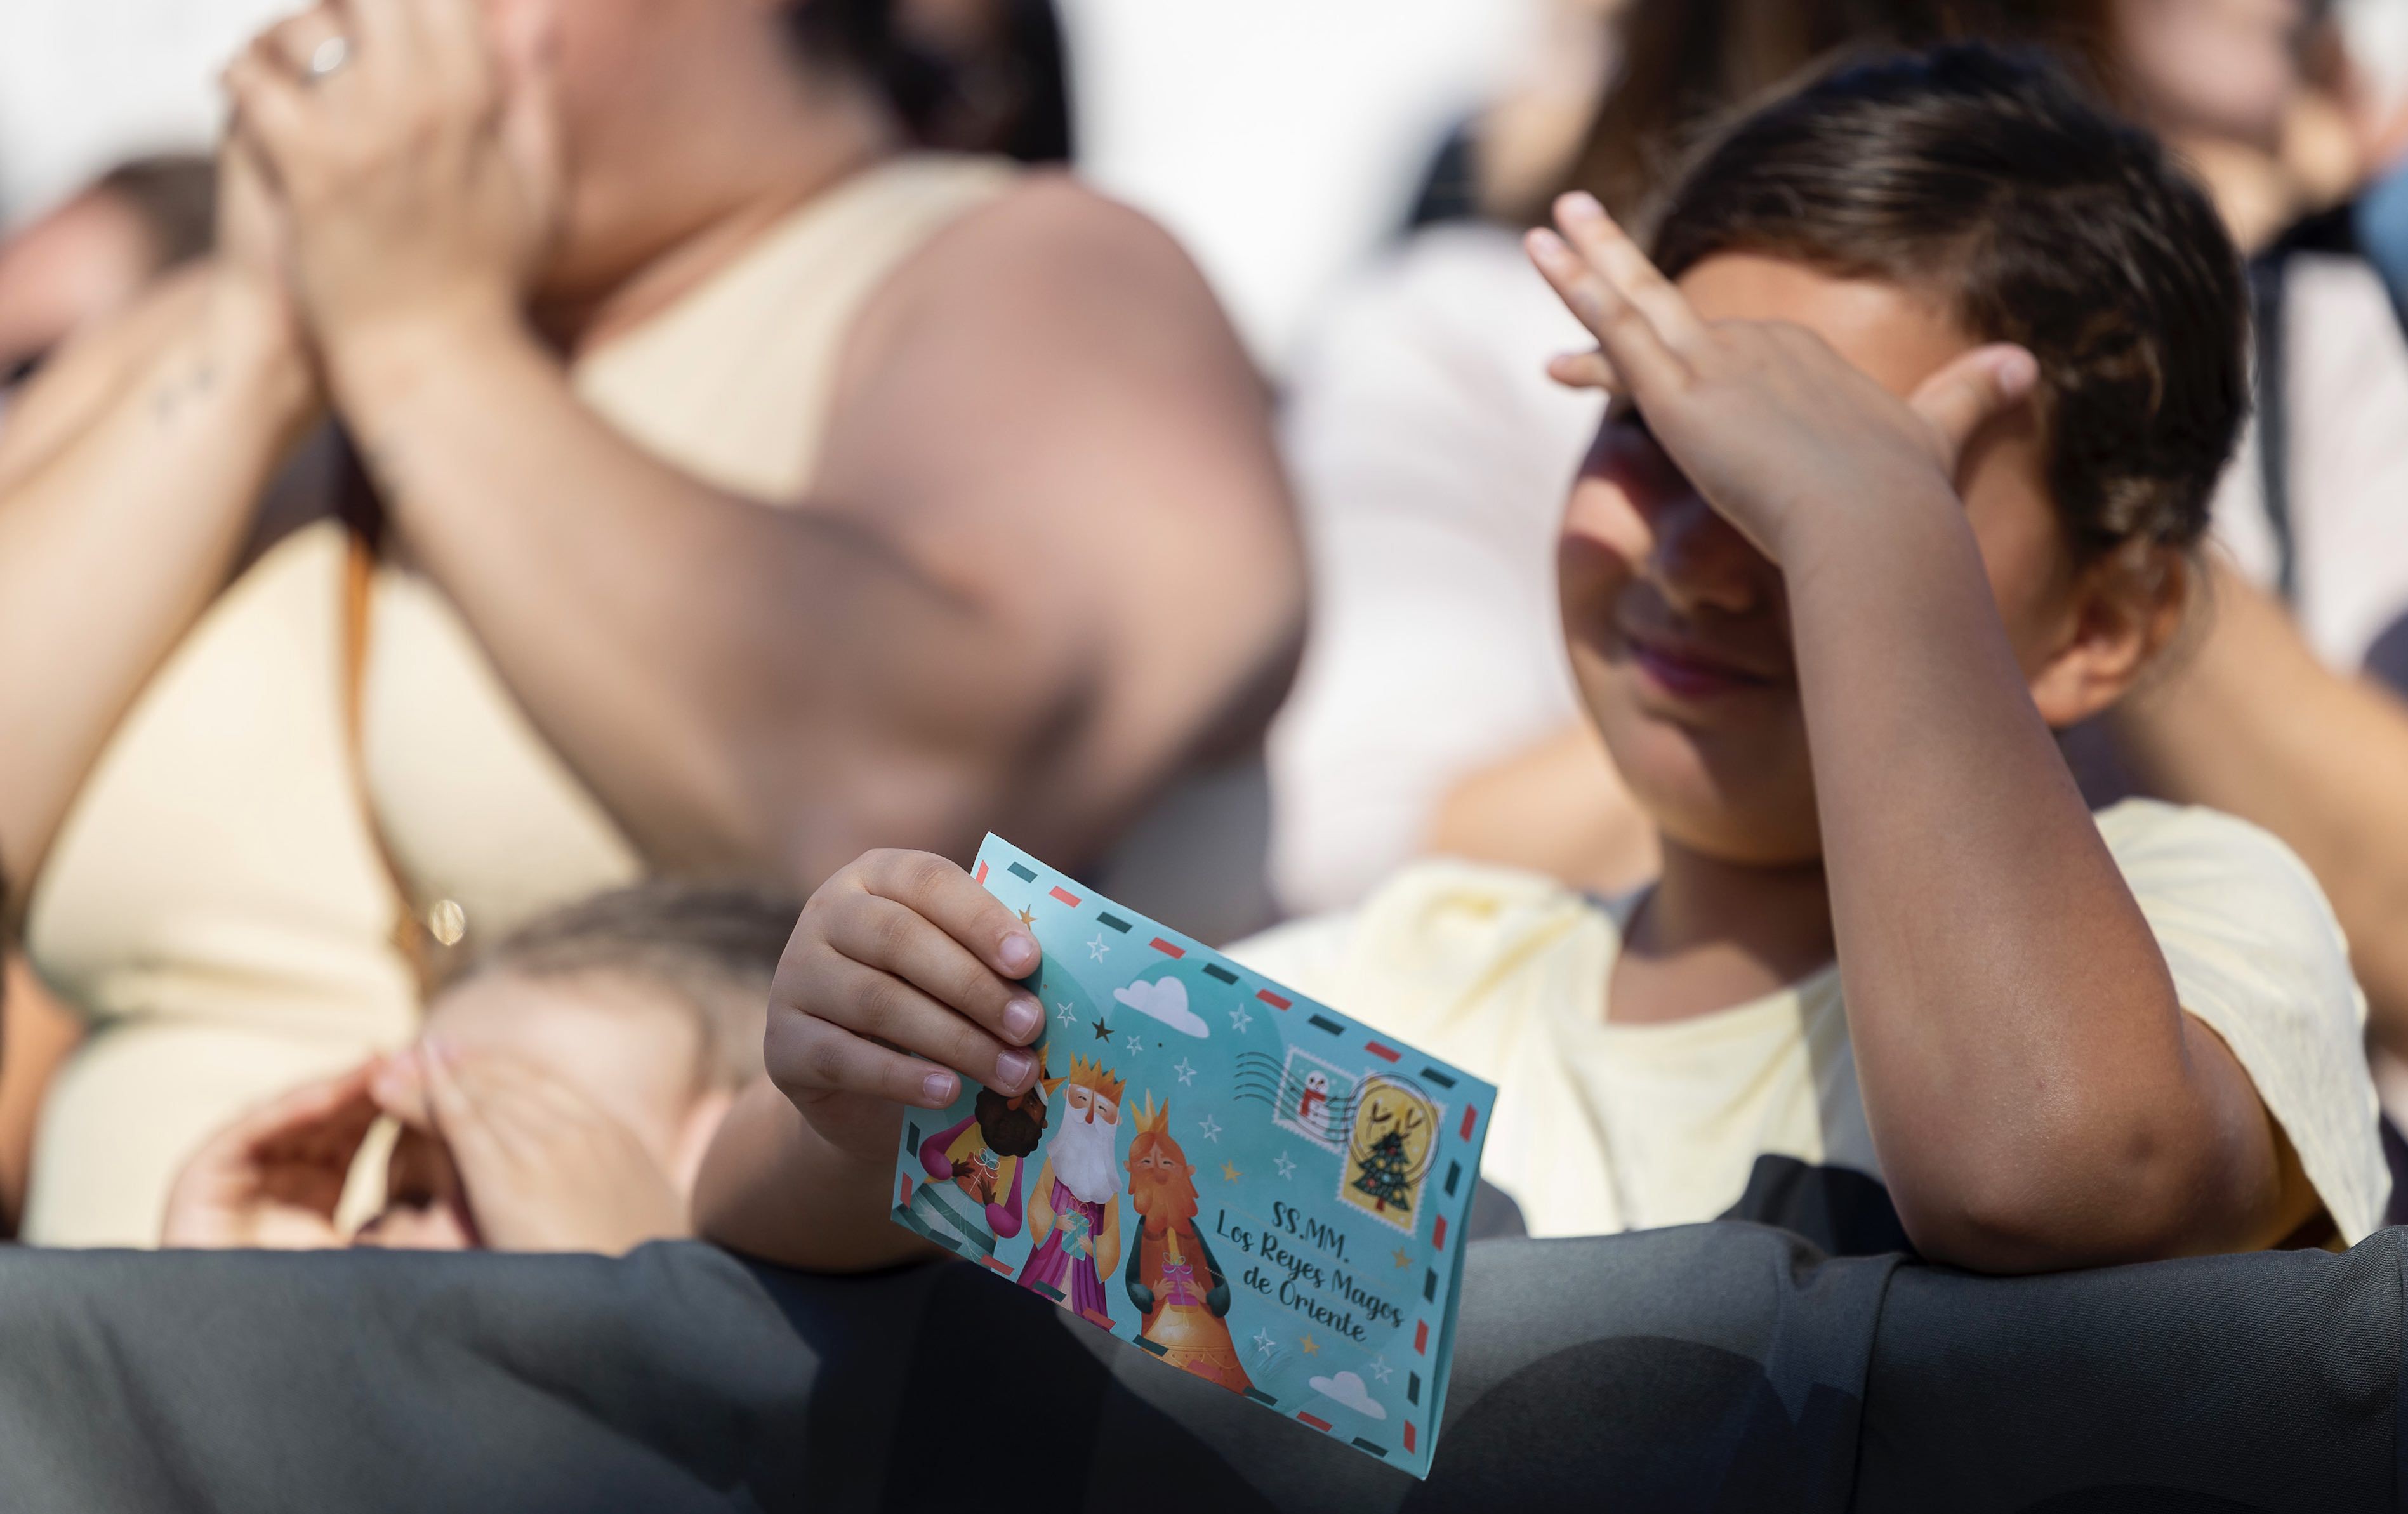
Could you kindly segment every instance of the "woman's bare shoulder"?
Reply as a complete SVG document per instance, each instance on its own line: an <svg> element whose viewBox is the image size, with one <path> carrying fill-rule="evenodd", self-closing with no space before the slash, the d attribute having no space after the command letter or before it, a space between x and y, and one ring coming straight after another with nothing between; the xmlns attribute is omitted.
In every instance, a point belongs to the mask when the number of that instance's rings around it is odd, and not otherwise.
<svg viewBox="0 0 2408 1514"><path fill-rule="evenodd" d="M1022 351L1076 348L1098 335L1131 335L1120 322L1141 317L1153 341L1182 338L1222 348L1233 358L1243 358L1226 318L1193 259L1168 231L1145 214L1059 172L1037 171L1022 175L1010 189L940 233L898 269L879 302L898 311L945 317L934 330L973 335L1010 327Z"/></svg>

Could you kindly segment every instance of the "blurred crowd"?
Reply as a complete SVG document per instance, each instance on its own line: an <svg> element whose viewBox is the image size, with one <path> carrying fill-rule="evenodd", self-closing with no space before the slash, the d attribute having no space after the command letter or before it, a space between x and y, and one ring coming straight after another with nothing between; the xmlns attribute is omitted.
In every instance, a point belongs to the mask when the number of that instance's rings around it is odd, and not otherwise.
<svg viewBox="0 0 2408 1514"><path fill-rule="evenodd" d="M2317 1121L2356 1120L2363 1070L2408 1122L2408 39L2381 0L1546 0L1498 30L1490 100L1428 82L1381 147L1412 173L1312 184L1296 201L1371 205L1380 244L1362 256L1336 232L1289 260L1339 273L1278 295L1232 292L1283 201L1168 209L1131 191L1150 98L1125 82L1177 62L1049 1L355 0L276 21L230 62L224 132L203 151L136 158L22 214L0 255L0 939L10 940L0 1049L0 1216L29 1244L618 1250L695 1229L694 1196L727 1115L779 1067L768 1004L801 1002L804 901L892 848L965 861L990 830L1206 940L1363 908L1401 868L1440 855L1542 881L1561 902L1642 900L1683 845L1584 684L1565 499L1628 408L1573 277L1534 269L1527 235L1582 194L1648 243L1690 169L1741 119L1848 62L1971 40L2042 58L2194 175L2244 264L2248 419L2209 502L2183 594L2157 595L2166 655L2060 722L2057 749L2094 810L2143 796L2250 821L2304 864L2346 940L2340 1083L2300 1083L2183 985L2279 1127L2270 1160L2307 1166L2331 1226L2285 1202L2280 1235L2355 1240L2382 1199ZM1680 1210L1539 1200L1519 1194L1540 1234L1662 1221ZM1825 932L1789 968L1807 982L1832 952ZM713 1235L765 1235L720 1199Z"/></svg>

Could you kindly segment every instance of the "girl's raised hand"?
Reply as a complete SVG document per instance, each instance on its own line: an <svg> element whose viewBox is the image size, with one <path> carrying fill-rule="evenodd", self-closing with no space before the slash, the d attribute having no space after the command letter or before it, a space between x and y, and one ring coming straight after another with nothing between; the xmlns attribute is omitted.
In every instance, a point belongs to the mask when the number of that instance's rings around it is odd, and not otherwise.
<svg viewBox="0 0 2408 1514"><path fill-rule="evenodd" d="M1954 499L1956 464L1967 441L1992 417L2022 402L2038 381L2037 363L2023 348L2000 343L1968 350L1932 375L1908 402L1899 400L1810 331L1783 322L1735 321L1707 322L1591 195L1574 193L1556 202L1557 231L1533 230L1526 247L1538 268L1600 344L1597 352L1558 359L1550 371L1567 384L1608 389L1637 407L1658 442L1707 501L1772 561L1782 563L1799 524L1844 508L1882 507L1935 493Z"/></svg>
<svg viewBox="0 0 2408 1514"><path fill-rule="evenodd" d="M769 1077L829 1144L869 1159L892 1154L898 1106L942 1108L958 1098L964 1077L1010 1095L1028 1090L1039 1073L1039 1057L1028 1048L1044 1028L1042 1006L1020 984L1039 966L1040 948L1024 922L952 862L924 852L871 851L829 878L810 900L783 955L774 985L765 1048Z"/></svg>

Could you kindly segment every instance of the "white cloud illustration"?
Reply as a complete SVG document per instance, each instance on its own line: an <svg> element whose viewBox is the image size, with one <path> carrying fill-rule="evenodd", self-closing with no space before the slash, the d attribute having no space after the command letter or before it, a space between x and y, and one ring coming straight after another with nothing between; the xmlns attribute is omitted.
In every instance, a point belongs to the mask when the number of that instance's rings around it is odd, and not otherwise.
<svg viewBox="0 0 2408 1514"><path fill-rule="evenodd" d="M1140 981L1116 991L1113 996L1119 1002L1189 1036L1198 1038L1208 1038L1209 1030L1205 1022L1190 1009L1185 984L1174 976L1151 982Z"/></svg>
<svg viewBox="0 0 2408 1514"><path fill-rule="evenodd" d="M1370 1396L1361 1378L1352 1371L1340 1371L1334 1378L1315 1377L1309 1379L1309 1386L1316 1392L1369 1419L1383 1421L1387 1417L1385 1407Z"/></svg>

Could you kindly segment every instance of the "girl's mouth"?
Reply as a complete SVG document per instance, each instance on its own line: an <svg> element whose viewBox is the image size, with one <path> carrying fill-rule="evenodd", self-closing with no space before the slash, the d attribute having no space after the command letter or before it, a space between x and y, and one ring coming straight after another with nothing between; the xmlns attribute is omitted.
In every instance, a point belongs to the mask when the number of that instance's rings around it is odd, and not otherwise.
<svg viewBox="0 0 2408 1514"><path fill-rule="evenodd" d="M1656 640L1626 633L1625 640L1643 678L1666 694L1684 700L1703 700L1772 686L1774 681L1692 646Z"/></svg>

